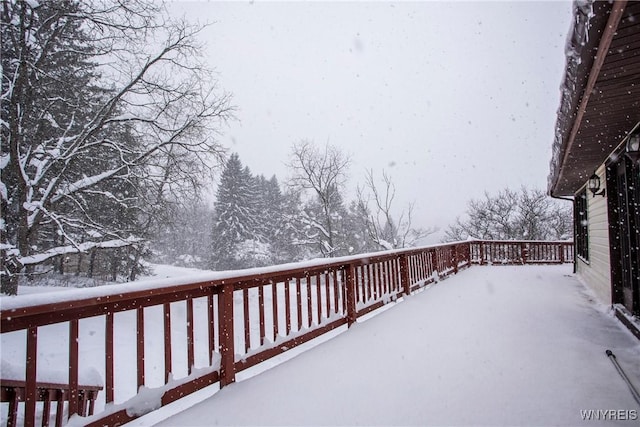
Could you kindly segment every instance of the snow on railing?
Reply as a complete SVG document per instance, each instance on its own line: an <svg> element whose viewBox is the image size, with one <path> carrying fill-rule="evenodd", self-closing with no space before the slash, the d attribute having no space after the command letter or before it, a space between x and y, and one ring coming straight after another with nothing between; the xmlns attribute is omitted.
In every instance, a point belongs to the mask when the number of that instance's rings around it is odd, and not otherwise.
<svg viewBox="0 0 640 427"><path fill-rule="evenodd" d="M68 387L66 415L82 425L115 425L127 422L216 382L223 387L235 381L237 373L337 328L352 325L358 318L422 287L476 263L569 262L573 259L571 242L511 242L467 241L405 250L399 250L231 272L211 273L183 279L166 279L57 293L49 296L3 298L0 319L2 338L2 360L17 366L25 383L21 398L23 410L18 422L30 427L42 421L37 382L55 369L58 383L62 372ZM95 370L104 389L96 401L95 416L79 417L78 397L83 379L79 372ZM52 420L58 415L54 409Z"/></svg>

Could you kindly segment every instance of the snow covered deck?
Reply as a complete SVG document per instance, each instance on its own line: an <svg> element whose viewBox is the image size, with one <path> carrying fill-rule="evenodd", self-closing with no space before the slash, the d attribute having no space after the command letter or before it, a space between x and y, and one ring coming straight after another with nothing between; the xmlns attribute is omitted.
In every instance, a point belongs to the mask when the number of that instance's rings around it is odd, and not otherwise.
<svg viewBox="0 0 640 427"><path fill-rule="evenodd" d="M640 343L603 307L595 303L590 293L571 273L572 265L476 266L436 284L367 320L360 320L352 328L280 365L253 377L226 387L211 397L167 419L158 425L566 425L594 424L582 418L618 418L625 425L636 425L640 408L605 353L610 348L633 382L640 386ZM133 423L148 426L166 413L175 413L191 403L183 400L153 413L153 418L141 418Z"/></svg>

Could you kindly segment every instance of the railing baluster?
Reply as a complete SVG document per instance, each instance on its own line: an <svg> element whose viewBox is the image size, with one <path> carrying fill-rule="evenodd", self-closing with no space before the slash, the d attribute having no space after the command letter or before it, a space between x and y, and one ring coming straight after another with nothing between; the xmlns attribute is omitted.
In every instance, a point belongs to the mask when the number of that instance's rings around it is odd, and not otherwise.
<svg viewBox="0 0 640 427"><path fill-rule="evenodd" d="M364 285L364 283L361 278L362 276L361 271L362 273L362 266L357 266L356 268L355 266L356 280L356 286L355 290L356 294L356 302L360 302L361 300L362 291L361 289Z"/></svg>
<svg viewBox="0 0 640 427"><path fill-rule="evenodd" d="M244 331L245 343L244 347L245 349L245 353L248 353L251 346L251 336L250 319L249 296L249 292L248 288L244 288L242 292L243 298L244 325Z"/></svg>
<svg viewBox="0 0 640 427"><path fill-rule="evenodd" d="M382 280L382 267L380 263L381 262L376 262L376 280L378 291L378 296L379 298L383 298L385 294L384 293L383 285Z"/></svg>
<svg viewBox="0 0 640 427"><path fill-rule="evenodd" d="M397 275L395 270L396 258L391 258L393 259L388 259L386 260L389 282L390 293L395 293L396 291L396 286L395 279L396 275Z"/></svg>
<svg viewBox="0 0 640 427"><path fill-rule="evenodd" d="M106 403L112 403L114 400L114 326L114 315L112 312L108 312L105 317L105 383Z"/></svg>
<svg viewBox="0 0 640 427"><path fill-rule="evenodd" d="M271 280L272 296L272 303L273 317L272 315L273 323L273 342L277 339L279 332L279 327L278 322L279 324L278 313L278 300L277 283ZM288 318L288 312L287 315Z"/></svg>
<svg viewBox="0 0 640 427"><path fill-rule="evenodd" d="M189 375L192 373L192 370L195 363L194 332L194 327L193 304L193 298L187 298L187 320L186 324L187 330L187 371Z"/></svg>
<svg viewBox="0 0 640 427"><path fill-rule="evenodd" d="M69 387L69 395L68 416L74 415L79 413L79 396L78 392L79 378L79 357L78 353L79 347L79 321L75 319L69 322L69 365L68 369Z"/></svg>
<svg viewBox="0 0 640 427"><path fill-rule="evenodd" d="M265 342L266 331L265 326L265 306L264 289L264 285L261 284L258 288L259 300L259 318L260 346L263 346Z"/></svg>
<svg viewBox="0 0 640 427"><path fill-rule="evenodd" d="M313 277L316 288L316 304L317 324L319 325L321 324L322 312L322 292L320 280L320 276L318 275L314 275Z"/></svg>
<svg viewBox="0 0 640 427"><path fill-rule="evenodd" d="M386 294L391 294L392 292L392 288L391 281L389 264L388 260L383 260L382 263L384 281L385 291Z"/></svg>
<svg viewBox="0 0 640 427"><path fill-rule="evenodd" d="M142 307L136 310L137 317L136 318L137 355L137 389L138 389L145 384L145 368L144 363L145 359L144 336L144 308ZM74 396L70 396L70 400L71 398Z"/></svg>
<svg viewBox="0 0 640 427"><path fill-rule="evenodd" d="M339 291L337 275L337 270L333 269L333 278L334 298L334 309L336 314L339 313Z"/></svg>
<svg viewBox="0 0 640 427"><path fill-rule="evenodd" d="M367 301L372 299L373 297L375 300L375 296L373 295L374 291L372 284L371 264L366 264L367 286L368 294Z"/></svg>
<svg viewBox="0 0 640 427"><path fill-rule="evenodd" d="M331 309L331 297L330 292L331 288L329 278L330 280L330 276L328 272L324 272L322 276L324 280L325 291L326 301L326 317L328 318L330 317Z"/></svg>
<svg viewBox="0 0 640 427"><path fill-rule="evenodd" d="M44 398L42 418L42 427L49 427L49 422L52 398L55 394L55 390L50 389L46 389L44 392Z"/></svg>
<svg viewBox="0 0 640 427"><path fill-rule="evenodd" d="M290 335L291 329L291 311L290 280L286 279L284 283L285 297L285 308L286 330L286 336ZM297 307L298 315L298 319L299 321L298 326L298 330L300 325L300 303ZM297 296L297 300L299 301L299 296Z"/></svg>
<svg viewBox="0 0 640 427"><path fill-rule="evenodd" d="M390 262L392 271L392 280L394 291L394 292L398 293L400 291L399 280L398 260L397 258L393 258Z"/></svg>
<svg viewBox="0 0 640 427"><path fill-rule="evenodd" d="M172 344L171 337L172 339L171 330L171 307L170 303L163 303L163 321L164 343L164 371L165 383L168 383L171 375L172 369Z"/></svg>
<svg viewBox="0 0 640 427"><path fill-rule="evenodd" d="M213 355L216 349L217 349L215 339L215 324L214 301L214 297L213 293L207 294L207 316L208 334L209 366L213 366Z"/></svg>
<svg viewBox="0 0 640 427"><path fill-rule="evenodd" d="M64 402L67 398L68 393L64 390L58 390L57 396L56 415L56 427L62 427L64 420Z"/></svg>
<svg viewBox="0 0 640 427"><path fill-rule="evenodd" d="M302 289L299 277L296 277L296 291L297 313L297 331L301 330L302 326L302 315L303 317L302 308Z"/></svg>
<svg viewBox="0 0 640 427"><path fill-rule="evenodd" d="M387 262L384 261L380 262L381 274L381 283L383 287L383 295L387 295L389 292L389 287L387 273L387 268L386 263Z"/></svg>
<svg viewBox="0 0 640 427"><path fill-rule="evenodd" d="M312 324L313 312L311 290L312 292L311 285L311 276L307 274L305 276L307 291L307 312L308 322L307 327L311 328Z"/></svg>

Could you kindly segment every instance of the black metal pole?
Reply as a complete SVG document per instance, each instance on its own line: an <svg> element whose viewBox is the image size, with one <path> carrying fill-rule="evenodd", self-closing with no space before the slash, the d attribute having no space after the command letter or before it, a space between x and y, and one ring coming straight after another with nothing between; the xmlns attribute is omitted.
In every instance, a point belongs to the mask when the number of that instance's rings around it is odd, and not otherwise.
<svg viewBox="0 0 640 427"><path fill-rule="evenodd" d="M640 394L637 390L624 371L617 361L615 354L611 350L607 349L606 354L612 362L614 366L620 375L626 383L630 391L636 402L640 405Z"/></svg>

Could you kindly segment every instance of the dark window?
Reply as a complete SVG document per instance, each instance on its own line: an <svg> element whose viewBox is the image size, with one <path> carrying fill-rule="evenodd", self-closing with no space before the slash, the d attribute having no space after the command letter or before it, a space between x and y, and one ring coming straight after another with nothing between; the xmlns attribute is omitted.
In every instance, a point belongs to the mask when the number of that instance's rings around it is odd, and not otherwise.
<svg viewBox="0 0 640 427"><path fill-rule="evenodd" d="M576 254L585 261L589 261L588 250L588 220L587 197L586 189L576 195L575 202L575 234L576 238L575 240Z"/></svg>

